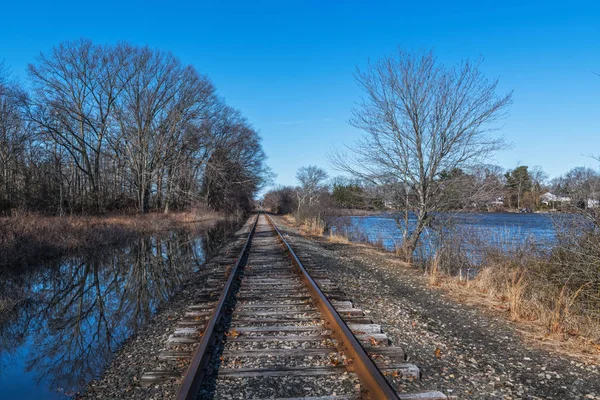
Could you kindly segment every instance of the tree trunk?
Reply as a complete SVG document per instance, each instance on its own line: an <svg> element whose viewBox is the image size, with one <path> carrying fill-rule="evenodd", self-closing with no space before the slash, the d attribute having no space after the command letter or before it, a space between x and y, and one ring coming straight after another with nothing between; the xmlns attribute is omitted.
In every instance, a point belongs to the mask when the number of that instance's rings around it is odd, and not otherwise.
<svg viewBox="0 0 600 400"><path fill-rule="evenodd" d="M413 261L413 257L423 231L427 225L428 215L427 211L421 209L417 214L417 223L414 231L404 240L401 253L400 255L404 258L405 261L409 263ZM408 233L408 224L406 230Z"/></svg>

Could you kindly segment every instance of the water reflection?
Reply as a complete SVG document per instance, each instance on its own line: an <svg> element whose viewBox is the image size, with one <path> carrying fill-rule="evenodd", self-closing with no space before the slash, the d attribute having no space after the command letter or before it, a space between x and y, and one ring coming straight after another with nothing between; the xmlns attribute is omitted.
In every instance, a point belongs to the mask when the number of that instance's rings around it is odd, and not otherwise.
<svg viewBox="0 0 600 400"><path fill-rule="evenodd" d="M450 239L459 240L471 259L478 259L478 250L486 246L492 246L507 251L528 241L532 242L539 246L540 250L549 249L556 240L557 233L556 229L557 219L572 218L568 215L497 213L436 213L432 226L423 233L420 246L415 250L415 258L424 259L432 256L442 241ZM364 241L381 244L386 249L393 250L401 245L403 239L401 230L398 225L404 226L404 221L393 214L384 214L375 216L358 216L333 218L329 223L333 232L340 232L348 236L351 241ZM412 214L409 219L409 233L416 227L416 217Z"/></svg>
<svg viewBox="0 0 600 400"><path fill-rule="evenodd" d="M0 305L5 309L0 315L0 391L3 399L28 397L45 398L60 398L74 393L102 371L122 342L142 327L162 303L169 300L187 278L202 267L206 256L213 253L236 227L235 223L223 223L202 234L180 231L172 231L162 236L142 237L117 248L108 249L19 272L5 272L0 278Z"/></svg>

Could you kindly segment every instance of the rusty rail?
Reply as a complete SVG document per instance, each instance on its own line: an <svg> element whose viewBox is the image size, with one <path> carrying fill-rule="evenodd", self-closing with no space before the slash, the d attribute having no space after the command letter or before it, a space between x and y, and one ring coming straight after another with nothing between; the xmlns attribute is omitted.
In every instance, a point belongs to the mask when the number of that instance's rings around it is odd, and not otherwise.
<svg viewBox="0 0 600 400"><path fill-rule="evenodd" d="M220 322L223 315L223 309L232 292L234 280L248 250L257 225L260 213L258 213L252 227L233 267L215 308L207 324L201 340L196 349L190 363L177 396L177 400L196 400L203 381L207 372L207 365L211 356L211 352L207 350L214 345L217 338L215 329Z"/></svg>
<svg viewBox="0 0 600 400"><path fill-rule="evenodd" d="M265 214L269 223L286 249L293 264L301 277L333 336L337 340L339 349L347 354L351 362L346 365L347 369L355 373L359 379L363 388L363 394L365 398L378 400L389 399L401 399L394 390L368 355L365 350L311 276L283 236L270 216ZM192 400L197 398L204 379L209 372L207 366L213 352L207 351L214 345L217 338L215 329L221 321L226 303L232 292L234 280L250 246L260 215L260 211L256 217L251 230L231 272L207 325L201 340L193 356L185 375L177 397L178 400Z"/></svg>
<svg viewBox="0 0 600 400"><path fill-rule="evenodd" d="M347 365L348 369L356 373L369 399L399 399L397 394L368 355L365 350L335 309L318 285L310 275L289 244L285 239L269 215L265 214L269 222L286 248L293 263L297 268L311 295L326 322L327 326L343 351L351 357L352 363Z"/></svg>

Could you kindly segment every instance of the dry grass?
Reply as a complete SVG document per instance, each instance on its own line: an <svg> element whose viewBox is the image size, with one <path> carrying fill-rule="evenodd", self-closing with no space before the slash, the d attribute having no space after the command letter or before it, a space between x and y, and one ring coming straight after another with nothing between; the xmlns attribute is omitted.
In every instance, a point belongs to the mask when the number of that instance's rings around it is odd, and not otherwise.
<svg viewBox="0 0 600 400"><path fill-rule="evenodd" d="M468 266L462 249L450 245L438 250L433 258L425 263L428 284L445 291L458 302L487 309L512 321L526 340L565 355L574 356L587 362L600 363L600 321L592 314L583 312L577 304L584 289L580 287L575 289L568 285L559 286L549 279L548 259L535 254L526 245L521 248L511 248L509 252L499 251L504 243L496 247L480 248L486 254L477 275L470 279L463 273ZM330 232L326 240L336 243L349 244L368 254L372 252L380 255L391 253L382 246L382 241L373 241L354 232L352 241L345 235ZM300 229L303 233L308 234L301 224L292 216L283 216L286 223ZM409 268L412 266L395 257L390 263L400 268Z"/></svg>
<svg viewBox="0 0 600 400"><path fill-rule="evenodd" d="M531 286L528 290L524 285L513 287L516 295L522 288L521 296L513 297L512 302L506 290L489 284L490 280L489 276L495 274L492 268L486 268L474 279L470 281L460 281L458 277L440 276L437 287L443 290L451 297L461 303L485 309L494 314L503 316L514 323L517 331L530 343L571 357L576 357L586 362L596 364L600 363L600 344L594 339L600 331L600 324L592 318L584 318L575 324L584 330L578 330L574 328L566 329L567 319L571 321L570 325L573 326L573 314L555 325L555 330L551 329L552 310L537 299L529 297ZM497 281L497 276L491 280ZM561 301L556 301L557 306ZM521 283L527 279L523 278Z"/></svg>
<svg viewBox="0 0 600 400"><path fill-rule="evenodd" d="M316 236L323 236L326 230L326 223L321 219L317 217L313 217L304 220L303 223L304 230L310 234Z"/></svg>
<svg viewBox="0 0 600 400"><path fill-rule="evenodd" d="M432 260L431 260L429 264L428 269L429 284L432 286L439 286L441 282L440 281L440 254L436 253Z"/></svg>
<svg viewBox="0 0 600 400"><path fill-rule="evenodd" d="M549 260L521 255L518 259L508 254L502 258L495 254L493 264L488 264L482 268L474 279L466 282L459 280L459 277L446 275L436 280L435 286L441 287L453 297L461 302L478 306L483 306L493 311L504 315L520 327L520 331L525 337L561 353L577 356L596 363L600 362L600 321L578 302L585 287L574 288L566 283L560 285L549 277Z"/></svg>
<svg viewBox="0 0 600 400"><path fill-rule="evenodd" d="M283 217L286 222L293 226L297 227L306 234L313 236L323 236L326 230L326 223L321 218L317 217L313 217L297 218L292 215L288 214Z"/></svg>
<svg viewBox="0 0 600 400"><path fill-rule="evenodd" d="M341 232L335 232L330 229L329 233L326 237L329 242L335 243L346 244L350 243L350 241L347 234L345 234Z"/></svg>
<svg viewBox="0 0 600 400"><path fill-rule="evenodd" d="M509 308L510 316L513 321L518 321L523 313L524 296L528 285L526 278L526 270L517 268L512 270L506 278L506 288L509 304Z"/></svg>
<svg viewBox="0 0 600 400"><path fill-rule="evenodd" d="M16 267L76 253L82 251L119 243L141 234L149 234L161 231L210 223L218 218L218 214L204 211L200 213L192 212L164 214L155 213L144 215L75 216L63 217L53 217L31 214L0 218L0 267Z"/></svg>

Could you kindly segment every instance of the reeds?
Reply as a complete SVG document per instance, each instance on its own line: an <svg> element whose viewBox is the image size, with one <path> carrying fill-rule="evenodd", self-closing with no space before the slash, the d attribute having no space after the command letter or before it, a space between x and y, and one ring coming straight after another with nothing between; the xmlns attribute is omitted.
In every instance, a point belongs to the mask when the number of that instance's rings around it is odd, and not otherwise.
<svg viewBox="0 0 600 400"><path fill-rule="evenodd" d="M101 247L120 243L143 234L149 234L161 231L183 227L216 219L219 215L208 212L198 213L192 212L167 214L155 213L143 215L76 216L60 217L52 217L33 214L29 214L0 218L0 268L17 267L30 263L34 263Z"/></svg>

